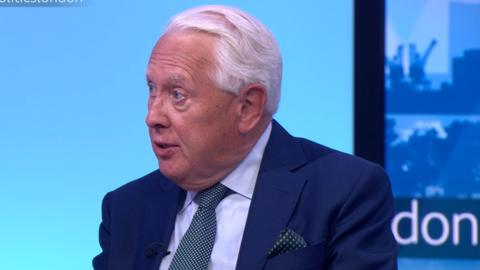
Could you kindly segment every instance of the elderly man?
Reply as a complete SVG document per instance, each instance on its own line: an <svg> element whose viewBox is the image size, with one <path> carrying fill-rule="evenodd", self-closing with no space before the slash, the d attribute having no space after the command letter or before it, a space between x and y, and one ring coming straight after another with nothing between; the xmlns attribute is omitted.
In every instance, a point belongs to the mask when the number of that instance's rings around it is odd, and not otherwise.
<svg viewBox="0 0 480 270"><path fill-rule="evenodd" d="M392 210L392 198L389 182L383 170L377 165L333 150L304 139L292 137L272 118L279 104L282 67L281 55L273 36L258 20L237 9L220 6L204 6L185 11L174 18L154 48L148 65L147 80L149 90L147 122L152 146L158 160L159 169L106 195L104 199L100 238L102 252L92 261L96 270L182 269L186 270L209 269L227 270L288 269L396 269L396 246L389 227Z"/></svg>

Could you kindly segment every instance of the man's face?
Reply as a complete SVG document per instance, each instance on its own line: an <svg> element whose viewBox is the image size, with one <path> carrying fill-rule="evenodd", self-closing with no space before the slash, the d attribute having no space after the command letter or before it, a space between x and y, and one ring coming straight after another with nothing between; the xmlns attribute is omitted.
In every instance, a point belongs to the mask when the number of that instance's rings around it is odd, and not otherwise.
<svg viewBox="0 0 480 270"><path fill-rule="evenodd" d="M215 40L212 36L202 33L189 33L182 32L165 34L154 48L148 65L147 76L150 92L148 103L148 112L146 120L153 149L157 157L160 171L166 176L177 183L181 187L188 190L201 190L212 185L226 175L241 159L243 154L240 150L241 135L238 130L239 100L234 94L218 89L208 75L214 72L214 52Z"/></svg>

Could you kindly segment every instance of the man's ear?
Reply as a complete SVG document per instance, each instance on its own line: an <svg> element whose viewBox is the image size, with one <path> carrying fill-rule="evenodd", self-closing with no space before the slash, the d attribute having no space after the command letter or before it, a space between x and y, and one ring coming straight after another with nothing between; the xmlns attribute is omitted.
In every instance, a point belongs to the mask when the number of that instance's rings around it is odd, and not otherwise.
<svg viewBox="0 0 480 270"><path fill-rule="evenodd" d="M267 94L266 90L262 85L258 84L251 84L246 87L240 91L240 101L241 103L239 109L239 124L238 128L241 133L245 133L250 131L257 125L265 111L266 104L267 98Z"/></svg>

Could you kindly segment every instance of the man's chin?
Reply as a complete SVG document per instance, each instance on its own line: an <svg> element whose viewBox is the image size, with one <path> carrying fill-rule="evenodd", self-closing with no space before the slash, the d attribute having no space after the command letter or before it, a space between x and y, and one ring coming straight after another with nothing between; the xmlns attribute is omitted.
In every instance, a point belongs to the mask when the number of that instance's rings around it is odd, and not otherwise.
<svg viewBox="0 0 480 270"><path fill-rule="evenodd" d="M178 166L170 166L174 164L172 164L167 161L161 161L159 160L158 164L160 172L166 177L173 182L182 189L188 191L192 191L194 192L203 190L217 183L220 178L218 177L210 177L212 179L208 179L209 177L204 177L196 176L189 175L188 172L191 172L191 169L185 169L179 170Z"/></svg>
<svg viewBox="0 0 480 270"><path fill-rule="evenodd" d="M159 169L159 170L163 175L183 189L188 190L190 190L185 188L191 186L187 184L185 183L188 183L187 178L184 172L182 172L177 169L171 167L166 164L163 164L166 162L159 161L158 165Z"/></svg>
<svg viewBox="0 0 480 270"><path fill-rule="evenodd" d="M169 166L163 161L159 161L158 164L159 171L166 177L175 182L177 182L181 179L185 177L185 176L181 174L178 170L176 170L170 166Z"/></svg>

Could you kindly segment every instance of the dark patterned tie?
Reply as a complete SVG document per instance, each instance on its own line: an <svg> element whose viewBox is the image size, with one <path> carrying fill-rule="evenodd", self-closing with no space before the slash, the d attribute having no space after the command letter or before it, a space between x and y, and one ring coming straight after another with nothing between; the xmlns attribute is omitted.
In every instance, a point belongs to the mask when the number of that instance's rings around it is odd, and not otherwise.
<svg viewBox="0 0 480 270"><path fill-rule="evenodd" d="M219 183L203 191L199 192L194 200L199 204L198 210L196 212L188 229L181 240L170 265L169 270L203 270L207 269L214 243L216 234L216 215L215 210L220 201L230 193L230 189Z"/></svg>

